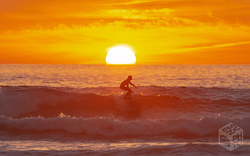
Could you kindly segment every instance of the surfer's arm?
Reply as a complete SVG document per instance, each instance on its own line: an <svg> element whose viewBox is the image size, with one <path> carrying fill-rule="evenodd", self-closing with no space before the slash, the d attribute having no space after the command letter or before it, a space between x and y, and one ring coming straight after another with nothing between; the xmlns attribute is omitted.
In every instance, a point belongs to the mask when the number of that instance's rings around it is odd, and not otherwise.
<svg viewBox="0 0 250 156"><path fill-rule="evenodd" d="M129 82L130 84L131 85L136 88L137 88L133 83Z"/></svg>

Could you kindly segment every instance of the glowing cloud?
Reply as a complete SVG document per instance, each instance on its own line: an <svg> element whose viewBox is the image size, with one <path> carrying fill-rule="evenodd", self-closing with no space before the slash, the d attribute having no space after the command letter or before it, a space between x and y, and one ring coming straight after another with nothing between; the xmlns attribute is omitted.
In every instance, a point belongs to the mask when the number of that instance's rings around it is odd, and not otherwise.
<svg viewBox="0 0 250 156"><path fill-rule="evenodd" d="M250 63L249 59L250 37L250 0L211 0L207 1L201 0L106 0L74 0L70 1L64 0L0 0L0 63L7 63L16 64L20 63L31 64L105 64L105 49L111 45L123 43L133 46L136 50L136 64L199 64L203 63L210 64L241 64Z"/></svg>

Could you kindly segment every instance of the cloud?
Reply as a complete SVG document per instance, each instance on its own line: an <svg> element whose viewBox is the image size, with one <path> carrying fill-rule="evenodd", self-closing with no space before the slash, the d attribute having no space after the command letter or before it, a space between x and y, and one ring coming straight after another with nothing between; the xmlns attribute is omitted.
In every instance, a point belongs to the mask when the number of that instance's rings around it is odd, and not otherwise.
<svg viewBox="0 0 250 156"><path fill-rule="evenodd" d="M191 55L195 53L208 50L222 52L218 49L230 47L230 56L236 55L238 46L248 45L250 38L250 8L250 1L244 0L213 0L209 1L197 0L167 0L163 1L157 0L95 0L91 1L87 0L11 0L0 0L0 53L1 55L0 62L8 62L15 63L32 62L31 60L42 63L44 62L49 63L57 62L68 63L103 63L105 56L105 50L109 47L120 43L128 44L136 49L138 57L137 63L150 62L157 62L159 55L169 55L177 57ZM174 60L178 62L178 58L171 58ZM212 57L209 61L213 62Z"/></svg>
<svg viewBox="0 0 250 156"><path fill-rule="evenodd" d="M156 58L153 63L164 64L250 64L249 57L249 52L250 44L245 44L236 44L229 46L224 46L215 48L197 49L191 53L186 52L184 53L176 53L162 54L155 56L151 56L155 58Z"/></svg>
<svg viewBox="0 0 250 156"><path fill-rule="evenodd" d="M217 48L230 47L241 45L246 45L250 44L250 41L243 41L239 42L219 43L213 44L215 43L209 43L200 45L184 46L182 50L185 51L194 51L198 50L211 49Z"/></svg>
<svg viewBox="0 0 250 156"><path fill-rule="evenodd" d="M28 28L38 25L54 27L61 24L72 25L92 25L100 23L105 24L111 23L115 21L121 21L129 23L132 22L136 22L141 25L148 24L146 25L161 26L175 26L184 25L192 23L191 25L198 23L213 24L215 25L219 23L236 24L240 24L249 25L250 11L250 1L246 1L224 0L220 1L214 0L207 1L199 0L168 0L164 1L150 0L146 1L130 0L95 0L91 1L83 0L74 0L70 1L64 0L9 0L11 1L0 0L0 27L2 31L11 29Z"/></svg>

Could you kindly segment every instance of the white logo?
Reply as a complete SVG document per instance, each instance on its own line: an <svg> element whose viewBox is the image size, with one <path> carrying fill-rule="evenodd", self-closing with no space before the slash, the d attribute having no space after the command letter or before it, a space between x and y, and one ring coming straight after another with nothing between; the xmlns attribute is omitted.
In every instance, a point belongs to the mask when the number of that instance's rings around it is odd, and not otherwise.
<svg viewBox="0 0 250 156"><path fill-rule="evenodd" d="M239 127L232 123L230 123L221 128L219 130L218 140L220 145L224 146L226 148L231 151L235 149L243 144L243 129Z"/></svg>

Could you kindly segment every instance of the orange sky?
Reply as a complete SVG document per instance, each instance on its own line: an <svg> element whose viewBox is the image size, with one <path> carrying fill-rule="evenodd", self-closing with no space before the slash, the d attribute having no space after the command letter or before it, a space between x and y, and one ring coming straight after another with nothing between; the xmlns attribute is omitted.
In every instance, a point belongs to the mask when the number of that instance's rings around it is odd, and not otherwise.
<svg viewBox="0 0 250 156"><path fill-rule="evenodd" d="M39 0L0 0L0 63L4 63L61 64L105 64L106 49L117 44L127 44L131 46L135 49L137 58L137 64L250 64L250 0L211 0L207 1L201 0L117 0Z"/></svg>

